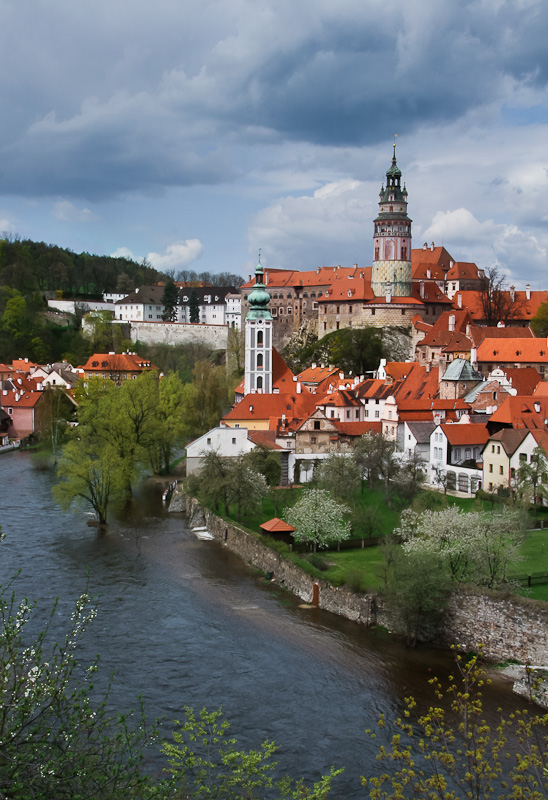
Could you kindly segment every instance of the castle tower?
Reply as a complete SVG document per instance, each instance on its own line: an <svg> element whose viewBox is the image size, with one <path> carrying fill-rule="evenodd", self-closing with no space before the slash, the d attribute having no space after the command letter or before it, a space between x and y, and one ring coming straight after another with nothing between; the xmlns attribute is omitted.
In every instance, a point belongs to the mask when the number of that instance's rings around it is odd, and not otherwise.
<svg viewBox="0 0 548 800"><path fill-rule="evenodd" d="M407 191L405 187L401 188L401 171L396 164L395 143L392 163L386 174L386 187L382 185L380 193L379 212L374 222L374 254L371 284L374 295L380 297L386 294L386 283L390 284L391 294L395 297L410 297L412 293L411 240L411 221L407 214Z"/></svg>
<svg viewBox="0 0 548 800"><path fill-rule="evenodd" d="M248 297L249 307L245 322L245 367L244 390L246 395L253 392L272 393L272 317L268 307L270 297L263 282L263 269L259 260L255 273L255 283Z"/></svg>

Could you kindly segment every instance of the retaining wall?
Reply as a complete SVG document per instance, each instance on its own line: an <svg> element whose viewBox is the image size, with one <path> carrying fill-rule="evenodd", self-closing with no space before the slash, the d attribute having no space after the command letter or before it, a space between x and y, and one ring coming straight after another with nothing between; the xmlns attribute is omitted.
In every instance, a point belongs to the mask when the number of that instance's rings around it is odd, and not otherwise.
<svg viewBox="0 0 548 800"><path fill-rule="evenodd" d="M150 322L131 321L131 330L130 337L132 342L139 341L148 344L158 344L162 343L172 345L198 343L206 345L215 350L223 350L227 348L228 334L228 327L224 325L215 325L182 323Z"/></svg>
<svg viewBox="0 0 548 800"><path fill-rule="evenodd" d="M452 595L443 637L443 644L460 644L467 650L476 650L482 643L484 655L493 662L512 659L531 664L548 666L548 605L520 597L502 597L494 593L462 589ZM354 592L344 587L335 587L325 581L314 579L301 569L265 545L261 541L232 523L227 523L206 509L201 509L197 500L176 491L169 511L185 511L191 517L199 510L203 515L208 529L218 541L225 543L231 550L247 562L267 573L272 573L277 582L308 603L315 602L321 608L368 626L380 623L389 627L389 620L376 596Z"/></svg>

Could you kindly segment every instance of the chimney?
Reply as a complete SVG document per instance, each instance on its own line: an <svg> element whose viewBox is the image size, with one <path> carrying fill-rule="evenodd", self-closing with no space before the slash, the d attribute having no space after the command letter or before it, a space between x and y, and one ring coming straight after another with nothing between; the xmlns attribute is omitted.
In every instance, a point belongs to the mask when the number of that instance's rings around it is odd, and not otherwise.
<svg viewBox="0 0 548 800"><path fill-rule="evenodd" d="M317 366L317 365L314 361L311 366L312 369L315 370Z"/></svg>
<svg viewBox="0 0 548 800"><path fill-rule="evenodd" d="M462 295L459 293L457 296L457 304L459 308L462 308Z"/></svg>
<svg viewBox="0 0 548 800"><path fill-rule="evenodd" d="M540 413L541 407L541 406L540 402L536 401L534 404L534 409L536 413Z"/></svg>
<svg viewBox="0 0 548 800"><path fill-rule="evenodd" d="M344 373L343 371L339 371L339 378L342 382L344 379Z"/></svg>
<svg viewBox="0 0 548 800"><path fill-rule="evenodd" d="M456 319L454 314L450 314L448 320L448 330L452 333L455 329L455 323Z"/></svg>
<svg viewBox="0 0 548 800"><path fill-rule="evenodd" d="M471 327L470 323L467 323L466 328L466 336L469 337L471 336Z"/></svg>
<svg viewBox="0 0 548 800"><path fill-rule="evenodd" d="M430 250L433 251L434 249L434 245L435 247L433 240L431 243Z"/></svg>
<svg viewBox="0 0 548 800"><path fill-rule="evenodd" d="M43 384L40 382L38 382L37 385L37 391L42 391L43 389Z"/></svg>
<svg viewBox="0 0 548 800"><path fill-rule="evenodd" d="M390 303L391 301L391 290L392 292L391 286L391 282L387 281L385 285L385 295L386 303Z"/></svg>
<svg viewBox="0 0 548 800"><path fill-rule="evenodd" d="M353 265L354 269L357 269L358 268L358 264L356 263L354 264Z"/></svg>
<svg viewBox="0 0 548 800"><path fill-rule="evenodd" d="M297 382L296 387L296 391L299 395L302 392L301 383L299 382Z"/></svg>
<svg viewBox="0 0 548 800"><path fill-rule="evenodd" d="M421 299L424 299L425 295L425 291L424 282L423 280L420 280L419 285L419 294Z"/></svg>
<svg viewBox="0 0 548 800"><path fill-rule="evenodd" d="M449 267L450 271L452 269L454 265L454 261L452 260L451 259L449 263Z"/></svg>
<svg viewBox="0 0 548 800"><path fill-rule="evenodd" d="M426 250L428 246L426 241L425 243L424 241L423 248L421 249Z"/></svg>
<svg viewBox="0 0 548 800"><path fill-rule="evenodd" d="M426 270L426 275L427 279L431 279L431 270L429 269Z"/></svg>
<svg viewBox="0 0 548 800"><path fill-rule="evenodd" d="M531 295L530 284L527 284L526 287L526 299L529 301L531 299Z"/></svg>
<svg viewBox="0 0 548 800"><path fill-rule="evenodd" d="M515 287L513 284L510 288L509 292L510 294L510 299L513 304L515 301Z"/></svg>

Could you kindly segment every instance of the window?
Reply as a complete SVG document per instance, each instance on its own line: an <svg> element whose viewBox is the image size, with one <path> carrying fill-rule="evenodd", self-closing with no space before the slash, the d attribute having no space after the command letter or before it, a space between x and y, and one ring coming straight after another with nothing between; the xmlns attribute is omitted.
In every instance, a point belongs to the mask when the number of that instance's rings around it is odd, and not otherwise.
<svg viewBox="0 0 548 800"><path fill-rule="evenodd" d="M493 464L489 464L489 473L493 473Z"/></svg>
<svg viewBox="0 0 548 800"><path fill-rule="evenodd" d="M360 413L359 409L356 409L355 412L355 416L356 420L359 420Z"/></svg>
<svg viewBox="0 0 548 800"><path fill-rule="evenodd" d="M499 470L499 474L502 475L504 474L504 469L503 465L500 465Z"/></svg>
<svg viewBox="0 0 548 800"><path fill-rule="evenodd" d="M258 330L257 335L257 346L263 346L263 332L262 330Z"/></svg>
<svg viewBox="0 0 548 800"><path fill-rule="evenodd" d="M232 440L232 444L235 445L237 440L236 441L236 437L233 437Z"/></svg>
<svg viewBox="0 0 548 800"><path fill-rule="evenodd" d="M287 309L287 314L292 314L292 306L288 306Z"/></svg>
<svg viewBox="0 0 548 800"><path fill-rule="evenodd" d="M520 462L526 463L527 461L527 454L525 453L521 453L520 452L519 457Z"/></svg>
<svg viewBox="0 0 548 800"><path fill-rule="evenodd" d="M310 442L312 443L310 444L316 444L316 438L315 436L311 436Z"/></svg>
<svg viewBox="0 0 548 800"><path fill-rule="evenodd" d="M497 454L500 454L500 445L497 445Z"/></svg>
<svg viewBox="0 0 548 800"><path fill-rule="evenodd" d="M257 356L257 369L262 369L263 367L263 360L264 358L263 353L258 353Z"/></svg>
<svg viewBox="0 0 548 800"><path fill-rule="evenodd" d="M350 410L346 410L346 419L349 420L351 415L351 411Z"/></svg>
<svg viewBox="0 0 548 800"><path fill-rule="evenodd" d="M377 408L375 411L375 418L379 418L380 416L380 412Z"/></svg>
<svg viewBox="0 0 548 800"><path fill-rule="evenodd" d="M314 430L320 430L321 428L321 424L320 420L314 420Z"/></svg>
<svg viewBox="0 0 548 800"><path fill-rule="evenodd" d="M212 441L211 438L207 438L207 445L210 446Z"/></svg>
<svg viewBox="0 0 548 800"><path fill-rule="evenodd" d="M262 376L260 376L257 378L256 387L258 390L263 388L263 380Z"/></svg>

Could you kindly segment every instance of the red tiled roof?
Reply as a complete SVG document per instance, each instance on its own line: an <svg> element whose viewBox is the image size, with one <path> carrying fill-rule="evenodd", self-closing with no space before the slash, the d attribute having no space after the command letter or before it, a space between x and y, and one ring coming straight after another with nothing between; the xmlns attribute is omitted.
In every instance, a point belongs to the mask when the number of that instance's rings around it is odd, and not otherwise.
<svg viewBox="0 0 548 800"><path fill-rule="evenodd" d="M341 301L352 302L373 300L374 296L371 286L370 275L367 279L362 272L356 276L345 276L336 279L322 297L318 299L318 302L332 302Z"/></svg>
<svg viewBox="0 0 548 800"><path fill-rule="evenodd" d="M336 419L330 419L329 421L334 424L340 434L351 436L361 436L369 432L380 432L382 428L382 423L380 422L367 421L357 422L342 422Z"/></svg>
<svg viewBox="0 0 548 800"><path fill-rule="evenodd" d="M496 339L488 338L483 340L477 349L477 362L525 362L548 363L548 344L546 338L517 338Z"/></svg>
<svg viewBox="0 0 548 800"><path fill-rule="evenodd" d="M452 258L445 248L439 246L432 249L429 246L425 248L412 248L411 255L413 280L417 280L426 278L426 270L430 268L432 279L444 280L445 272L449 270Z"/></svg>
<svg viewBox="0 0 548 800"><path fill-rule="evenodd" d="M276 443L276 430L248 430L248 438L257 445L276 450L283 450L285 449Z"/></svg>
<svg viewBox="0 0 548 800"><path fill-rule="evenodd" d="M24 372L29 372L32 367L38 367L39 365L26 359L14 359L12 363L12 369Z"/></svg>
<svg viewBox="0 0 548 800"><path fill-rule="evenodd" d="M27 393L21 393L10 390L9 389L5 395L3 391L0 395L0 406L4 408L11 407L16 408L20 407L31 408L35 406L43 395L45 393L34 391ZM19 399L15 399L17 395Z"/></svg>
<svg viewBox="0 0 548 800"><path fill-rule="evenodd" d="M279 518L275 517L270 520L264 523L262 523L259 527L263 530L270 533L293 533L296 529L292 525Z"/></svg>
<svg viewBox="0 0 548 800"><path fill-rule="evenodd" d="M287 394L248 394L225 415L223 419L230 422L239 421L270 421L270 427L285 414L288 425L294 420L307 418L315 409L316 396L306 391L301 393Z"/></svg>
<svg viewBox="0 0 548 800"><path fill-rule="evenodd" d="M326 405L337 407L360 406L361 404L354 391L344 389L342 390L338 390L324 397L315 404L318 406L328 406Z"/></svg>
<svg viewBox="0 0 548 800"><path fill-rule="evenodd" d="M503 369L507 377L512 383L512 387L516 389L518 395L532 395L538 385L541 381L541 377L537 370L533 367L512 368L507 367Z"/></svg>
<svg viewBox="0 0 548 800"><path fill-rule="evenodd" d="M490 417L490 423L494 423L511 426L516 428L545 429L544 420L548 418L548 396L533 396L507 395L503 402L494 413ZM535 405L538 402L540 410L536 412Z"/></svg>
<svg viewBox="0 0 548 800"><path fill-rule="evenodd" d="M455 423L442 424L440 427L445 434L448 440L451 445L468 445L485 444L489 438L489 434L487 428L487 424L475 424L459 422Z"/></svg>
<svg viewBox="0 0 548 800"><path fill-rule="evenodd" d="M531 291L529 301L525 291L516 291L515 296L516 312L513 318L516 321L530 321L536 314L541 303L548 301L548 291ZM481 295L479 291L460 291L453 298L453 304L457 309L459 296L461 297L462 303L462 307L467 309L474 319L484 319L484 314L481 302Z"/></svg>
<svg viewBox="0 0 548 800"><path fill-rule="evenodd" d="M446 279L449 280L479 280L481 276L479 274L478 268L476 264L472 262L454 262L453 266L448 271Z"/></svg>
<svg viewBox="0 0 548 800"><path fill-rule="evenodd" d="M307 368L297 375L299 381L304 384L305 383L318 384L332 376L338 376L339 369L333 367L318 366Z"/></svg>
<svg viewBox="0 0 548 800"><path fill-rule="evenodd" d="M107 353L96 353L91 356L82 368L88 372L101 372L105 371L128 372L138 372L146 369L151 370L157 369L149 360L136 354L128 353L117 354Z"/></svg>

